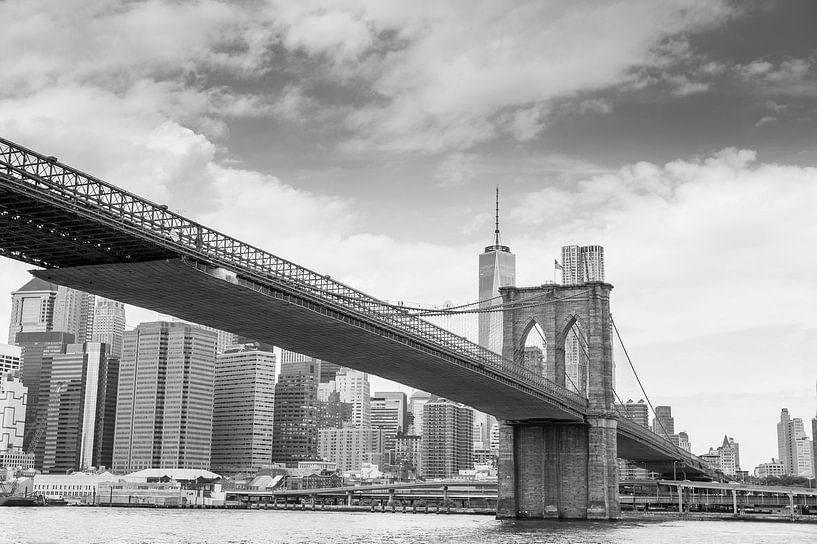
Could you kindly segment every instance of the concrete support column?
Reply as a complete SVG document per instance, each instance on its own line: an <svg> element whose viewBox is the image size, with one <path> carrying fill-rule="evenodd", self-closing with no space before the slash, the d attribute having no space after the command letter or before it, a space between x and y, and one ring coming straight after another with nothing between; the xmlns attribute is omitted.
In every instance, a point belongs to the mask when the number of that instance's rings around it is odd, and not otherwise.
<svg viewBox="0 0 817 544"><path fill-rule="evenodd" d="M353 492L351 491L347 491L346 496L346 505L348 506L352 506L353 504Z"/></svg>
<svg viewBox="0 0 817 544"><path fill-rule="evenodd" d="M679 514L683 514L683 489L681 485L677 485L678 499L678 510Z"/></svg>
<svg viewBox="0 0 817 544"><path fill-rule="evenodd" d="M733 514L736 515L738 514L737 497L737 491L734 489L732 489L733 510Z"/></svg>

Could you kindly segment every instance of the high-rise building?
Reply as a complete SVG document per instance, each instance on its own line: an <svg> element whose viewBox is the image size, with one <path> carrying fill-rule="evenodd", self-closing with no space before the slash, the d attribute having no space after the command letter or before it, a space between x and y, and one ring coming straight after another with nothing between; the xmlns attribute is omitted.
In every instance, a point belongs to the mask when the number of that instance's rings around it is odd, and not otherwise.
<svg viewBox="0 0 817 544"><path fill-rule="evenodd" d="M62 473L89 468L93 466L110 466L114 425L114 413L108 409L116 397L117 359L108 357L106 345L97 343L68 344L63 352L52 355L52 362L45 431L42 439L45 443L42 470L49 473Z"/></svg>
<svg viewBox="0 0 817 544"><path fill-rule="evenodd" d="M34 278L12 294L12 307L9 330L9 344L17 344L16 335L22 332L66 332L72 334L77 342L91 341L91 325L93 321L93 295L47 282L38 278Z"/></svg>
<svg viewBox="0 0 817 544"><path fill-rule="evenodd" d="M0 452L10 450L22 450L25 431L25 426L27 399L27 389L15 372L0 373Z"/></svg>
<svg viewBox="0 0 817 544"><path fill-rule="evenodd" d="M216 333L216 355L223 353L229 346L236 344L247 344L253 342L245 338L239 341L238 335L234 333L214 328L209 326L198 324L175 317L173 317L172 322L182 323L195 326L208 331Z"/></svg>
<svg viewBox="0 0 817 544"><path fill-rule="evenodd" d="M21 349L19 346L6 344L0 344L0 375L7 372L18 371L21 365Z"/></svg>
<svg viewBox="0 0 817 544"><path fill-rule="evenodd" d="M479 255L478 293L481 310L502 304L498 288L515 285L516 256L511 252L509 247L501 244L499 225L499 191L497 187L496 198L496 210L494 240L494 245L486 246L484 252ZM483 312L478 314L479 345L497 353L502 353L503 332L502 327L502 312Z"/></svg>
<svg viewBox="0 0 817 544"><path fill-rule="evenodd" d="M722 445L718 449L720 456L720 470L727 475L736 475L740 468L739 445L732 437L725 436Z"/></svg>
<svg viewBox="0 0 817 544"><path fill-rule="evenodd" d="M104 343L108 345L110 356L120 359L121 357L123 337L126 323L125 310L123 303L100 297L96 301L96 305L94 311L91 338L92 342Z"/></svg>
<svg viewBox="0 0 817 544"><path fill-rule="evenodd" d="M215 370L215 381L213 407L213 428L211 462L211 470L220 474L233 474L243 472L255 472L262 466L271 463L272 452L276 358L274 353L260 350L258 343L228 346L223 354L218 355Z"/></svg>
<svg viewBox="0 0 817 544"><path fill-rule="evenodd" d="M309 461L318 459L317 443L318 435L318 405L317 394L320 376L321 360L283 350L279 378L275 387L272 462L284 463L289 467L297 467L299 461Z"/></svg>
<svg viewBox="0 0 817 544"><path fill-rule="evenodd" d="M437 396L423 391L418 390L411 395L409 399L409 412L412 414L413 428L409 429L409 433L420 436L423 436L423 416L424 408L427 403L437 399Z"/></svg>
<svg viewBox="0 0 817 544"><path fill-rule="evenodd" d="M423 411L423 435L421 439L421 451L423 475L429 478L447 478L458 474L459 470L473 469L474 456L472 428L473 430L473 409L443 398L425 404Z"/></svg>
<svg viewBox="0 0 817 544"><path fill-rule="evenodd" d="M370 386L367 373L343 367L336 372L335 380L336 388L340 396L341 402L352 404L352 424L357 427L363 427L367 428L371 426Z"/></svg>
<svg viewBox="0 0 817 544"><path fill-rule="evenodd" d="M16 334L18 344L21 348L21 361L20 374L22 382L28 389L24 445L24 451L35 453L34 467L42 471L45 449L45 442L44 438L51 390L51 370L54 356L65 352L66 346L74 343L74 335L67 332L21 332Z"/></svg>
<svg viewBox="0 0 817 544"><path fill-rule="evenodd" d="M590 282L605 282L604 253L604 248L599 245L583 246L570 245L562 247L562 285L578 285Z"/></svg>
<svg viewBox="0 0 817 544"><path fill-rule="evenodd" d="M638 402L634 402L631 398L625 404L616 404L616 409L622 413L627 418L646 428L649 428L649 410L648 406L642 398Z"/></svg>
<svg viewBox="0 0 817 544"><path fill-rule="evenodd" d="M791 418L787 408L782 408L780 421L777 425L779 460L783 463L786 474L794 476L813 477L813 443L806 435L802 418Z"/></svg>
<svg viewBox="0 0 817 544"><path fill-rule="evenodd" d="M217 333L195 326L177 322L141 323L135 330L125 332L120 368L113 462L114 471L129 472L150 468L177 468L208 469L210 465L216 345Z"/></svg>
<svg viewBox="0 0 817 544"><path fill-rule="evenodd" d="M596 245L587 246L570 245L562 247L562 285L578 285L592 281L605 281L604 262L604 250L602 246ZM575 324L565 339L565 358L566 388L581 393L586 392L588 375L587 370L588 365L586 352L587 348L585 336L578 324Z"/></svg>
<svg viewBox="0 0 817 544"><path fill-rule="evenodd" d="M394 463L395 440L400 430L400 413L399 402L382 397L373 397L371 400L371 427L381 430L383 437L383 448L387 462Z"/></svg>
<svg viewBox="0 0 817 544"><path fill-rule="evenodd" d="M669 440L675 433L674 422L674 418L672 417L671 406L655 406L655 416L653 420L652 427L653 432L660 435Z"/></svg>
<svg viewBox="0 0 817 544"><path fill-rule="evenodd" d="M8 344L17 344L16 337L17 333L26 332L48 332L53 330L55 304L58 290L58 286L34 277L18 290L11 293L12 297Z"/></svg>
<svg viewBox="0 0 817 544"><path fill-rule="evenodd" d="M324 460L336 463L339 470L343 472L356 472L361 470L363 461L382 452L382 431L376 428L348 427L346 428L335 428L319 429L318 434L318 455Z"/></svg>
<svg viewBox="0 0 817 544"><path fill-rule="evenodd" d="M376 397L385 399L387 404L397 409L398 413L398 432L406 434L408 431L408 400L405 393L397 391L398 392L377 392L373 395Z"/></svg>

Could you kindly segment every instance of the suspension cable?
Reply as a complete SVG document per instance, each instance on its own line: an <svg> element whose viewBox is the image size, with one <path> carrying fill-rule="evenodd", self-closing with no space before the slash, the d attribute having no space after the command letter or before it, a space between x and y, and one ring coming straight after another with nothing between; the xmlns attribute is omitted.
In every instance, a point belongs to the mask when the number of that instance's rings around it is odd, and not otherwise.
<svg viewBox="0 0 817 544"><path fill-rule="evenodd" d="M646 392L639 376L635 368L621 337L620 333L613 319L612 314L608 314L617 337L632 371L643 394L654 415L655 420L658 422L665 436L676 449L679 453L682 451L680 447L672 442L669 438L670 436L657 414L653 405ZM681 455L678 460L683 460Z"/></svg>

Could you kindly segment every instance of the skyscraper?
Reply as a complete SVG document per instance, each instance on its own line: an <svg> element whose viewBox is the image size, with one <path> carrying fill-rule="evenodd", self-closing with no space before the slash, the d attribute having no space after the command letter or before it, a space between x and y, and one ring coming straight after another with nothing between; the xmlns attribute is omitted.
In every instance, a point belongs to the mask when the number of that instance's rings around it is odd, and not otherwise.
<svg viewBox="0 0 817 544"><path fill-rule="evenodd" d="M184 323L153 322L140 324L136 329L125 333L119 379L113 461L113 468L121 473L150 468L182 468L209 469L212 429L214 374L217 333Z"/></svg>
<svg viewBox="0 0 817 544"><path fill-rule="evenodd" d="M58 286L34 277L18 290L11 293L12 297L8 344L17 344L16 335L21 332L46 332L53 331L55 303L57 295Z"/></svg>
<svg viewBox="0 0 817 544"><path fill-rule="evenodd" d="M562 247L562 285L579 285L588 282L605 281L604 252L603 246L597 245L585 246L570 245Z"/></svg>
<svg viewBox="0 0 817 544"><path fill-rule="evenodd" d="M256 472L261 466L271 463L272 452L276 358L274 353L260 350L256 343L230 346L217 359L215 374L211 470L220 474L230 474L242 472Z"/></svg>
<svg viewBox="0 0 817 544"><path fill-rule="evenodd" d="M371 427L381 430L383 438L383 450L389 463L393 463L396 437L400 429L400 412L399 403L390 400L384 397L373 397L371 400Z"/></svg>
<svg viewBox="0 0 817 544"><path fill-rule="evenodd" d="M597 245L585 246L570 245L562 247L562 285L578 285L591 281L605 281L604 262L604 247ZM582 393L586 391L587 369L587 363L585 334L576 323L565 339L565 358L566 388Z"/></svg>
<svg viewBox="0 0 817 544"><path fill-rule="evenodd" d="M91 337L91 341L95 342L104 343L109 346L109 355L116 358L121 359L122 345L126 322L124 305L123 303L100 297L97 298L93 316L93 321Z"/></svg>
<svg viewBox="0 0 817 544"><path fill-rule="evenodd" d="M97 343L67 344L64 353L53 354L44 442L44 453L42 468L43 472L60 473L75 470L86 469L92 466L110 466L114 425L114 414L109 408L116 396L117 359L108 357L106 345Z"/></svg>
<svg viewBox="0 0 817 544"><path fill-rule="evenodd" d="M649 410L647 405L642 398L637 403L630 399L624 404L616 404L616 409L622 412L624 416L633 421L646 428L649 428Z"/></svg>
<svg viewBox="0 0 817 544"><path fill-rule="evenodd" d="M51 376L53 357L65 352L66 346L74 343L74 335L69 333L53 332L21 332L16 335L18 344L22 349L20 373L22 382L28 389L28 403L26 413L24 450L35 453L35 468L42 471L45 448L44 435L47 421L48 407L51 391Z"/></svg>
<svg viewBox="0 0 817 544"><path fill-rule="evenodd" d="M317 460L318 422L318 405L317 394L320 376L321 360L283 350L282 361L278 382L275 387L272 461L283 463L290 467L296 467L299 461Z"/></svg>
<svg viewBox="0 0 817 544"><path fill-rule="evenodd" d="M429 478L447 478L458 474L459 470L473 469L474 456L472 428L473 430L473 410L467 406L444 399L439 399L425 404L423 412L423 435L421 439L421 450L423 475Z"/></svg>
<svg viewBox="0 0 817 544"><path fill-rule="evenodd" d="M371 408L370 385L366 373L343 367L336 374L335 379L336 389L339 394L341 402L352 404L352 424L357 427L363 427L367 428L371 426Z"/></svg>
<svg viewBox="0 0 817 544"><path fill-rule="evenodd" d="M34 278L12 294L12 307L9 330L9 344L16 344L16 334L22 332L66 332L72 334L78 343L91 340L91 325L93 321L93 295L47 282L38 278Z"/></svg>
<svg viewBox="0 0 817 544"><path fill-rule="evenodd" d="M494 239L494 245L486 246L483 253L479 255L478 293L480 304L480 309L485 309L502 304L499 292L499 288L514 285L516 264L515 255L511 252L509 247L501 244L499 224L499 190L497 187L496 196L496 209ZM502 311L479 313L478 322L479 333L478 338L481 346L501 354L503 337L502 324Z"/></svg>
<svg viewBox="0 0 817 544"><path fill-rule="evenodd" d="M652 429L653 432L662 436L669 440L671 436L675 434L674 425L674 418L672 417L671 406L655 406L655 416L653 420Z"/></svg>
<svg viewBox="0 0 817 544"><path fill-rule="evenodd" d="M780 421L777 425L779 459L783 464L786 475L813 477L813 443L806 435L802 418L791 418L787 408L782 408Z"/></svg>

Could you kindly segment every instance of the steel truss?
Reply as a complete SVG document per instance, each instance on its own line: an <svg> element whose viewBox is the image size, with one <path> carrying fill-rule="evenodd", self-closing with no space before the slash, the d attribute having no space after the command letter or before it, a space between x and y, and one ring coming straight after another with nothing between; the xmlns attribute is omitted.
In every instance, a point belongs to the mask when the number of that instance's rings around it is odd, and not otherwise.
<svg viewBox="0 0 817 544"><path fill-rule="evenodd" d="M149 201L17 144L0 138L0 235L2 239L0 255L46 268L55 268L93 264L137 262L170 258L185 258L217 268L222 268L260 285L322 305L331 310L393 330L398 330L436 350L450 353L480 368L487 367L559 402L577 413L584 414L587 408L586 398L515 364L502 356L394 306L332 279L185 218L164 206Z"/></svg>

